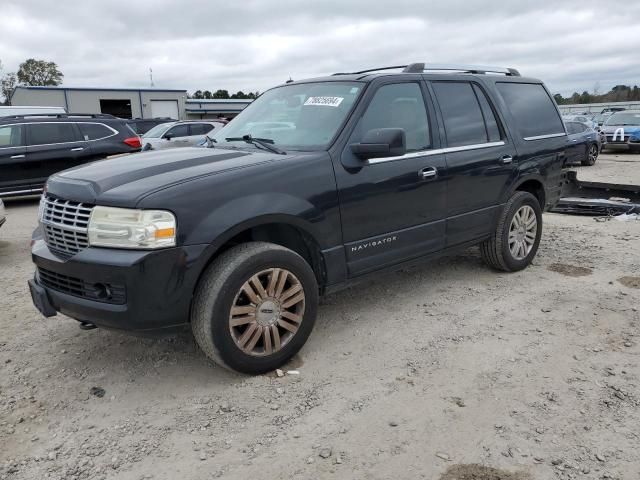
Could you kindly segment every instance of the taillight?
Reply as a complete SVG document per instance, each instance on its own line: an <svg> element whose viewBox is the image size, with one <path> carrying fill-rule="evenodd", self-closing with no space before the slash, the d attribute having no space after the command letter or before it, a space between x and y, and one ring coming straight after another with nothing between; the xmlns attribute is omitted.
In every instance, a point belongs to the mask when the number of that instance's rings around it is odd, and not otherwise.
<svg viewBox="0 0 640 480"><path fill-rule="evenodd" d="M124 139L124 143L133 148L141 148L142 144L140 138L136 136L137 137L132 137Z"/></svg>

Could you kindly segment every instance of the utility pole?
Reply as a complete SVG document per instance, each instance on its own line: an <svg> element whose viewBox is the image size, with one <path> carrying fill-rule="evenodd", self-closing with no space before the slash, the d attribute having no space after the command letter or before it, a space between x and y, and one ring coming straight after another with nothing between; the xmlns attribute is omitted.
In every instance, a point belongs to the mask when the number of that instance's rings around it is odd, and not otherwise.
<svg viewBox="0 0 640 480"><path fill-rule="evenodd" d="M152 89L154 86L153 75L152 68L149 68L150 86Z"/></svg>

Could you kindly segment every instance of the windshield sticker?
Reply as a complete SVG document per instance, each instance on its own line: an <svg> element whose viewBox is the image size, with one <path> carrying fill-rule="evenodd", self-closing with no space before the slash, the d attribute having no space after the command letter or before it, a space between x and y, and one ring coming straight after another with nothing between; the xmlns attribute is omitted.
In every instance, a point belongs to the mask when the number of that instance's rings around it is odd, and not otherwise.
<svg viewBox="0 0 640 480"><path fill-rule="evenodd" d="M343 97L323 96L319 96L317 97L310 97L305 101L304 105L307 106L307 105L322 106L338 107L344 99Z"/></svg>

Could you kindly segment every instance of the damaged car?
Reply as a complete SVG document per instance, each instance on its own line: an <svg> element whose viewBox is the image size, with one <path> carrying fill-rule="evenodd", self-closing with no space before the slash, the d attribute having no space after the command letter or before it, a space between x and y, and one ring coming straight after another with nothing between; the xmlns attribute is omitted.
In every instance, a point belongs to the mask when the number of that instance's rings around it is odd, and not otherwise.
<svg viewBox="0 0 640 480"><path fill-rule="evenodd" d="M627 110L614 113L605 122L602 129L606 137L606 148L614 149L627 150L640 154L640 110Z"/></svg>

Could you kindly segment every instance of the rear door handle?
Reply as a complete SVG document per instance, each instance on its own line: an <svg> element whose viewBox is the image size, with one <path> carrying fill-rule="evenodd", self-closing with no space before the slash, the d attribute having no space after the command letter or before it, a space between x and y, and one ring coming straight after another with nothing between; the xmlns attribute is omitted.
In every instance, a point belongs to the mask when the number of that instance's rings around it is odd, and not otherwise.
<svg viewBox="0 0 640 480"><path fill-rule="evenodd" d="M512 163L513 159L513 157L509 155L505 155L500 158L500 162L503 164L508 164Z"/></svg>
<svg viewBox="0 0 640 480"><path fill-rule="evenodd" d="M72 152L83 151L84 149L84 147L75 147L77 148L72 148L71 150Z"/></svg>
<svg viewBox="0 0 640 480"><path fill-rule="evenodd" d="M25 158L25 155L24 154L20 154L18 155L14 155L9 158L13 159L18 159Z"/></svg>
<svg viewBox="0 0 640 480"><path fill-rule="evenodd" d="M418 174L421 179L426 180L432 179L437 177L437 169L434 167L426 167L420 170L419 170Z"/></svg>

